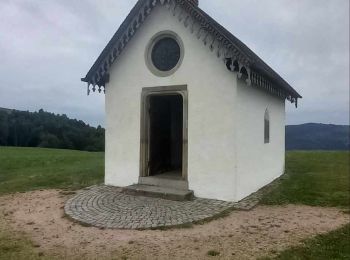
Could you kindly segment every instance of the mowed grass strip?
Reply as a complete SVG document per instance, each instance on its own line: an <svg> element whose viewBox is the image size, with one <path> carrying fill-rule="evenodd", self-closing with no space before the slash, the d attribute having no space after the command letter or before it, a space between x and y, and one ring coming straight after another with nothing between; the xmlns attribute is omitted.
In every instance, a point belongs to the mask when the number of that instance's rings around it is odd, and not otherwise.
<svg viewBox="0 0 350 260"><path fill-rule="evenodd" d="M294 260L315 259L320 260L339 259L350 259L350 224L340 229L331 232L327 234L319 235L312 239L306 240L302 246L296 246L281 252L275 257L272 258L266 257L259 260L267 260L271 259L282 260Z"/></svg>
<svg viewBox="0 0 350 260"><path fill-rule="evenodd" d="M43 189L48 189L53 188L74 190L89 186L103 182L104 170L104 153L87 152L79 151L50 149L32 148L0 147L0 195L16 192L22 192Z"/></svg>
<svg viewBox="0 0 350 260"><path fill-rule="evenodd" d="M272 205L289 204L302 204L314 206L324 206L348 208L350 201L350 153L348 152L288 152L286 158L286 173L283 177L279 186L270 193L266 194L261 201L262 204Z"/></svg>

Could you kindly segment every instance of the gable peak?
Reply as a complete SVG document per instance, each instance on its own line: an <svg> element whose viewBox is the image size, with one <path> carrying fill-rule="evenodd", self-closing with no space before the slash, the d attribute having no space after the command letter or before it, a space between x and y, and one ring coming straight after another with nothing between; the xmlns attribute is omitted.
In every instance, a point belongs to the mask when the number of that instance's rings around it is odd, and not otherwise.
<svg viewBox="0 0 350 260"><path fill-rule="evenodd" d="M109 69L123 51L125 47L157 5L161 5L166 6L173 16L177 16L179 21L202 41L204 45L208 46L211 52L215 52L218 58L222 59L228 69L233 72L236 72L239 79L243 78L248 85L253 85L261 88L277 96L290 101L297 106L298 99L302 97L282 78L243 43L218 23L206 13L198 7L199 0L138 0L136 4L88 72L86 76L80 80L87 82L88 95L90 92L90 87L92 84L92 90L101 92L109 81Z"/></svg>

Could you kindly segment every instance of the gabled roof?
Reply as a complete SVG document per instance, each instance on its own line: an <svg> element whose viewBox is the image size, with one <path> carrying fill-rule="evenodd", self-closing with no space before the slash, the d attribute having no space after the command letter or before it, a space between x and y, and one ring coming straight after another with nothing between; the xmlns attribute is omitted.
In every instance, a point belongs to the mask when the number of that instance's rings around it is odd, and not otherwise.
<svg viewBox="0 0 350 260"><path fill-rule="evenodd" d="M88 82L88 94L90 91L90 84L94 92L97 88L100 93L109 79L108 71L111 66L116 60L127 44L135 34L156 5L166 5L172 13L178 17L180 22L199 38L204 44L209 46L210 50L217 53L218 58L222 58L226 65L227 69L238 73L238 77L242 77L246 79L248 85L255 87L259 87L282 98L285 98L297 105L298 98L301 98L298 92L291 87L288 83L242 42L202 10L198 6L198 0L139 0L129 14L95 62L87 74L81 81Z"/></svg>

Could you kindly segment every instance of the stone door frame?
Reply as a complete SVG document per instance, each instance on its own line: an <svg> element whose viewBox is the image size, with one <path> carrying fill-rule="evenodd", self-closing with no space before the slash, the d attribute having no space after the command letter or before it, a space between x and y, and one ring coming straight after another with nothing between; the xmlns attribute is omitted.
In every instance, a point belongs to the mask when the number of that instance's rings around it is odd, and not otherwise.
<svg viewBox="0 0 350 260"><path fill-rule="evenodd" d="M174 85L172 86L148 87L142 89L141 100L141 120L140 143L140 177L149 177L149 156L150 152L149 137L150 132L149 127L149 120L150 122L149 113L149 97L154 96L181 95L183 100L183 130L182 153L182 179L186 181L188 180L188 96L187 85Z"/></svg>

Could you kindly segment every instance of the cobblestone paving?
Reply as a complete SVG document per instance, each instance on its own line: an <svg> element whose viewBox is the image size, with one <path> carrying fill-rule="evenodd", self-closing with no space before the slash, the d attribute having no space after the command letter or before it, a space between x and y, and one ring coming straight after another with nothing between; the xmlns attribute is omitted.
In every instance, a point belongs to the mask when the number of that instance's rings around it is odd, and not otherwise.
<svg viewBox="0 0 350 260"><path fill-rule="evenodd" d="M196 198L192 201L174 201L154 198L128 195L121 193L121 188L106 186L95 186L79 191L74 197L68 200L65 206L65 213L73 219L79 222L93 226L103 228L128 229L145 229L175 226L195 222L213 217L234 206L234 203L222 201Z"/></svg>

